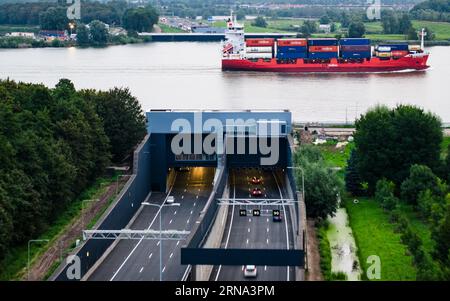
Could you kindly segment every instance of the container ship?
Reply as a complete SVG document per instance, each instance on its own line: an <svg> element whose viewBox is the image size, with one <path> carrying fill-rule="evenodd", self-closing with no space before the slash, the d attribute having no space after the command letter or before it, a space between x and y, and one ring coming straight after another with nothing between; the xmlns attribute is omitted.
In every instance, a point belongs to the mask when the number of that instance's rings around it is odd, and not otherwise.
<svg viewBox="0 0 450 301"><path fill-rule="evenodd" d="M395 44L383 44L372 46L370 39L362 38L345 38L341 39L329 38L312 38L308 39L298 38L282 38L278 39L264 38L244 39L244 27L231 18L228 22L222 52L222 70L239 71L282 72L328 73L341 72L353 73L374 72L413 71L429 69L427 62L429 54L424 51L423 30L421 45Z"/></svg>

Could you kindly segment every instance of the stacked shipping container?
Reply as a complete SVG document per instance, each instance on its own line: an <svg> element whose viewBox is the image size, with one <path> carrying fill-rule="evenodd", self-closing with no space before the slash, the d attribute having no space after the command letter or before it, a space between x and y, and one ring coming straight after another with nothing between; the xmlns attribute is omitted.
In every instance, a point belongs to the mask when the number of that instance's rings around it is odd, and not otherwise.
<svg viewBox="0 0 450 301"><path fill-rule="evenodd" d="M267 59L271 59L273 56L273 52L275 41L274 39L268 38L263 38L259 39L247 39L246 42L246 57L249 59L260 59L258 58Z"/></svg>
<svg viewBox="0 0 450 301"><path fill-rule="evenodd" d="M409 48L408 44L380 44L382 45L378 45L375 49L375 53L377 57L383 57L381 58L392 57L397 58L405 56L410 53L409 52Z"/></svg>
<svg viewBox="0 0 450 301"><path fill-rule="evenodd" d="M340 53L341 57L345 59L362 58L371 58L371 50L370 39L360 38L345 38L340 40L339 45L340 43Z"/></svg>
<svg viewBox="0 0 450 301"><path fill-rule="evenodd" d="M307 58L307 39L277 39L277 59L290 59Z"/></svg>
<svg viewBox="0 0 450 301"><path fill-rule="evenodd" d="M329 59L338 57L338 40L331 38L324 39L308 39L308 49L309 53L308 57L311 59Z"/></svg>

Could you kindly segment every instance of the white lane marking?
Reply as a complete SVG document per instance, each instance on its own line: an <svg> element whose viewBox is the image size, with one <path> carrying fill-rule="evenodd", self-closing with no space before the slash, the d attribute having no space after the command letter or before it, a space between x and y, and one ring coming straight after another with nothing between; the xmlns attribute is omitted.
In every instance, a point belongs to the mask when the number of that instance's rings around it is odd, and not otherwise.
<svg viewBox="0 0 450 301"><path fill-rule="evenodd" d="M248 233L250 233L250 228L248 228Z"/></svg>
<svg viewBox="0 0 450 301"><path fill-rule="evenodd" d="M251 218L249 218L249 224L251 222Z"/></svg>
<svg viewBox="0 0 450 301"><path fill-rule="evenodd" d="M141 267L140 271L138 272L141 273L142 273L142 272L144 268L145 267Z"/></svg>
<svg viewBox="0 0 450 301"><path fill-rule="evenodd" d="M153 253L151 253L148 258L151 259L153 255Z"/></svg>
<svg viewBox="0 0 450 301"><path fill-rule="evenodd" d="M182 194L181 199L184 199L184 195L183 196Z"/></svg>
<svg viewBox="0 0 450 301"><path fill-rule="evenodd" d="M159 246L160 242L159 240L157 243L157 246Z"/></svg>
<svg viewBox="0 0 450 301"><path fill-rule="evenodd" d="M193 214L193 210L191 210L190 212L191 216Z"/></svg>
<svg viewBox="0 0 450 301"><path fill-rule="evenodd" d="M176 245L178 246L180 242L181 241L177 241Z"/></svg>
<svg viewBox="0 0 450 301"><path fill-rule="evenodd" d="M264 266L264 271L267 271L267 266Z"/></svg>
<svg viewBox="0 0 450 301"><path fill-rule="evenodd" d="M195 207L196 206L196 202L194 202L193 206Z"/></svg>
<svg viewBox="0 0 450 301"><path fill-rule="evenodd" d="M197 195L196 198L197 200L199 197L199 195Z"/></svg>
<svg viewBox="0 0 450 301"><path fill-rule="evenodd" d="M286 211L285 206L283 201L283 209L285 223L286 233L286 240L287 248L289 251L289 233L288 228ZM275 174L272 170L272 173L279 191L280 197L283 200L283 195L277 179ZM287 268L287 281L289 281L290 280L289 275L290 277L289 270L289 265Z"/></svg>
<svg viewBox="0 0 450 301"><path fill-rule="evenodd" d="M269 233L269 228L265 229L267 230L267 233Z"/></svg>
<svg viewBox="0 0 450 301"><path fill-rule="evenodd" d="M246 239L246 244L250 243L249 242L249 239Z"/></svg>
<svg viewBox="0 0 450 301"><path fill-rule="evenodd" d="M169 257L170 258L174 257L173 256L173 252L172 252Z"/></svg>
<svg viewBox="0 0 450 301"><path fill-rule="evenodd" d="M162 272L163 274L166 268L166 266L164 266L162 270Z"/></svg>
<svg viewBox="0 0 450 301"><path fill-rule="evenodd" d="M138 247L141 243L143 240L143 238L142 237L139 241L129 254L125 259L123 263L119 266L118 270L115 272L110 280L111 281L115 280L114 279L126 263ZM147 229L148 230L149 230L155 221L157 217L161 212L162 207L160 207L156 215L155 216ZM176 181L174 181L163 203L164 204L165 203L173 188L175 182ZM177 173L175 176L175 180L176 180Z"/></svg>
<svg viewBox="0 0 450 301"><path fill-rule="evenodd" d="M269 222L269 218L268 219L267 217L266 222Z"/></svg>
<svg viewBox="0 0 450 301"><path fill-rule="evenodd" d="M267 237L266 242L268 245L269 243L269 239Z"/></svg>
<svg viewBox="0 0 450 301"><path fill-rule="evenodd" d="M187 222L188 225L190 223L190 219L188 219Z"/></svg>
<svg viewBox="0 0 450 301"><path fill-rule="evenodd" d="M171 219L169 222L169 224L171 224L173 220Z"/></svg>
<svg viewBox="0 0 450 301"><path fill-rule="evenodd" d="M235 205L233 201L232 210L232 212L230 224L226 242L225 244L225 248L226 250L229 242L232 226L234 218ZM233 199L235 199L236 193L235 180L235 176L233 172ZM219 276L221 271L222 265L220 265L218 269L215 281L218 281ZM195 206L195 203L194 204Z"/></svg>
<svg viewBox="0 0 450 301"><path fill-rule="evenodd" d="M177 211L174 211L174 215L178 214L177 213Z"/></svg>

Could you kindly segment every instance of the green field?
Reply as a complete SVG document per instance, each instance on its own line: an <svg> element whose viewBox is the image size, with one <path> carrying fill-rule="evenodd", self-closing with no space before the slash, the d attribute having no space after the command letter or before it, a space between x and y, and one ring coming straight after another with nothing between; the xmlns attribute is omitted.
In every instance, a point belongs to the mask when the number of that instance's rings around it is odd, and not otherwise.
<svg viewBox="0 0 450 301"><path fill-rule="evenodd" d="M393 281L398 280L416 280L416 268L413 266L412 257L408 255L406 246L401 243L400 238L400 234L394 232L394 225L389 223L388 216L380 207L378 203L370 199L359 198L359 203L355 204L352 200L346 200L345 205L349 215L350 223L358 248L358 255L362 266L365 272L368 267L367 258L372 255L378 255L381 261L381 280Z"/></svg>
<svg viewBox="0 0 450 301"><path fill-rule="evenodd" d="M327 143L317 146L320 150L325 160L330 166L335 167L345 168L347 164L347 161L350 156L351 151L354 146L354 143L350 143L343 147L336 148L337 141L328 141Z"/></svg>
<svg viewBox="0 0 450 301"><path fill-rule="evenodd" d="M446 22L441 22L423 21L413 20L412 23L414 28L418 30L418 29L426 27L430 29L435 35L436 40L450 40L450 23ZM366 37L376 40L401 40L407 38L403 35L388 35L382 34L382 30L383 31L381 22L365 22L366 32L367 32Z"/></svg>

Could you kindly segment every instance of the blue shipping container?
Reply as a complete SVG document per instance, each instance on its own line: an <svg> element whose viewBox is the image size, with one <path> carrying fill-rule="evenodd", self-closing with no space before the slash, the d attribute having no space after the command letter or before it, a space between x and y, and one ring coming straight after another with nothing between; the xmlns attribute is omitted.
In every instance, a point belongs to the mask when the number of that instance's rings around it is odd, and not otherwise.
<svg viewBox="0 0 450 301"><path fill-rule="evenodd" d="M308 39L308 46L338 46L338 40L336 39Z"/></svg>
<svg viewBox="0 0 450 301"><path fill-rule="evenodd" d="M336 58L338 57L338 53L336 52L310 52L308 56L309 58L314 59L327 59Z"/></svg>
<svg viewBox="0 0 450 301"><path fill-rule="evenodd" d="M307 53L305 52L290 52L286 53L278 52L276 57L278 58L276 59L292 59L307 58Z"/></svg>
<svg viewBox="0 0 450 301"><path fill-rule="evenodd" d="M341 57L345 59L352 58L369 58L371 57L371 53L370 51L368 52L341 52Z"/></svg>
<svg viewBox="0 0 450 301"><path fill-rule="evenodd" d="M340 45L352 46L363 45L370 45L371 41L370 39L362 38L345 38L340 40Z"/></svg>
<svg viewBox="0 0 450 301"><path fill-rule="evenodd" d="M409 48L408 44L381 44L383 45L378 45L378 47L390 47L392 51L408 51L409 49Z"/></svg>
<svg viewBox="0 0 450 301"><path fill-rule="evenodd" d="M299 52L304 53L302 52L307 52L307 47L305 46L278 46L277 49L278 52L288 53L289 52Z"/></svg>

